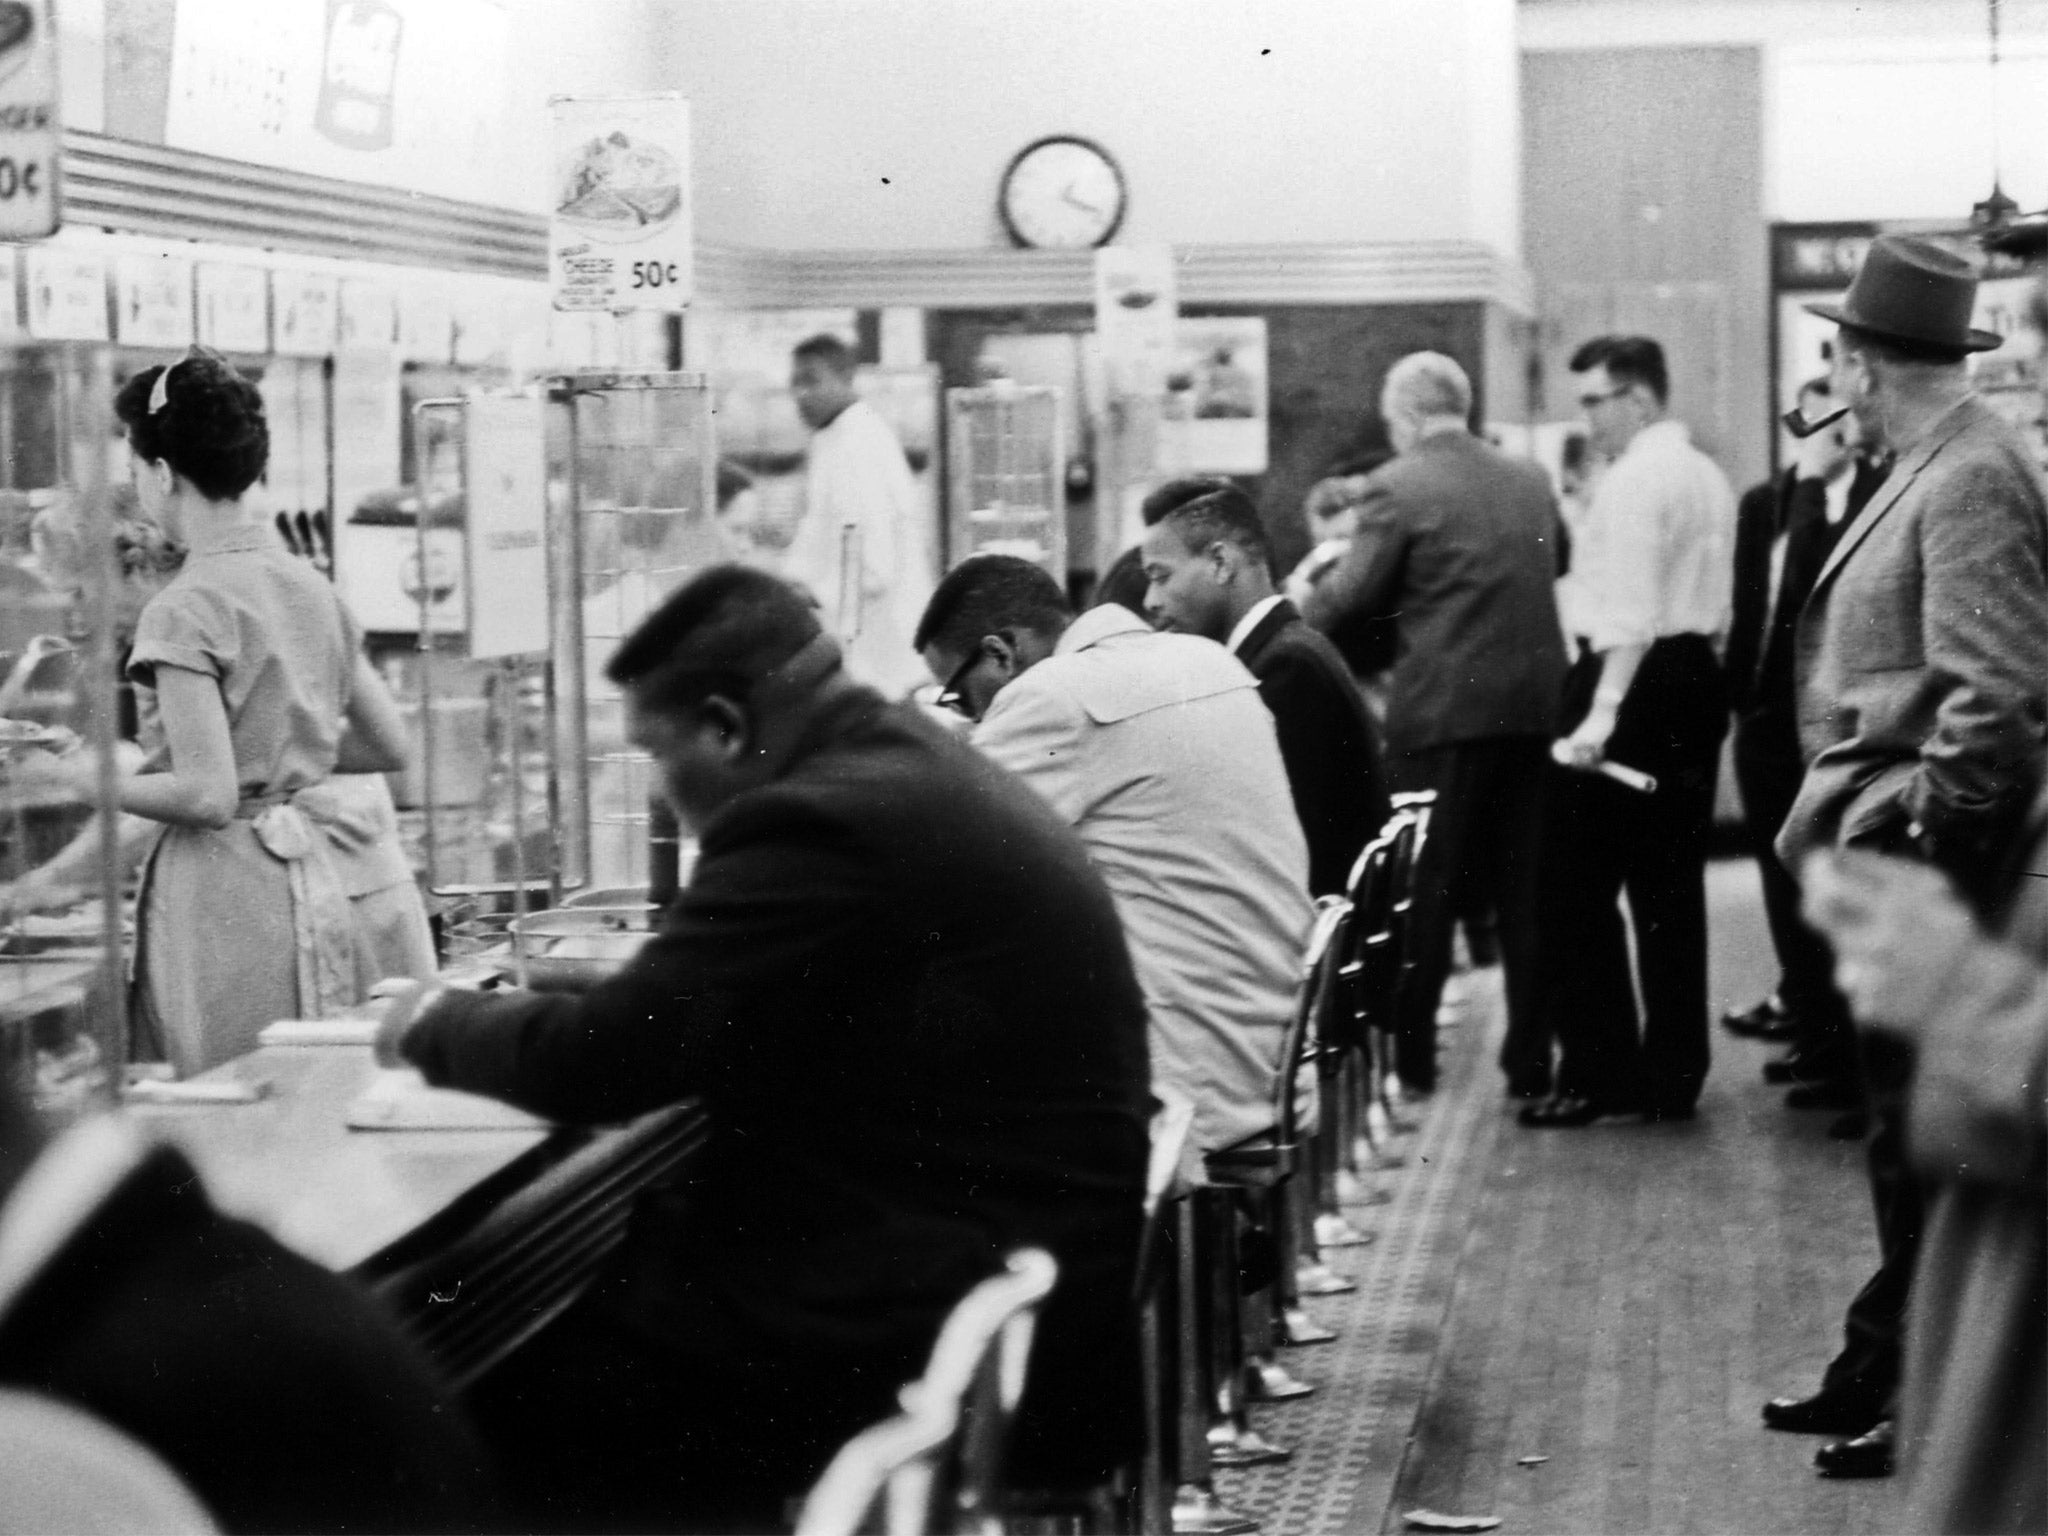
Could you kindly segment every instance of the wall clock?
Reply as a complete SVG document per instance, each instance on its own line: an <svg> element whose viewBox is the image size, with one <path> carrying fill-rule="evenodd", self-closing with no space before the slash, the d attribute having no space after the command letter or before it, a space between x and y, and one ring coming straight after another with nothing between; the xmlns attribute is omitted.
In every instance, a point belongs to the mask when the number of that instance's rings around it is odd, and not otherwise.
<svg viewBox="0 0 2048 1536"><path fill-rule="evenodd" d="M1045 249L1087 249L1105 244L1117 231L1127 207L1127 191L1121 170L1107 150L1089 140L1068 134L1038 139L1016 154L1004 172L1000 183L999 210L1006 229L1017 246Z"/></svg>

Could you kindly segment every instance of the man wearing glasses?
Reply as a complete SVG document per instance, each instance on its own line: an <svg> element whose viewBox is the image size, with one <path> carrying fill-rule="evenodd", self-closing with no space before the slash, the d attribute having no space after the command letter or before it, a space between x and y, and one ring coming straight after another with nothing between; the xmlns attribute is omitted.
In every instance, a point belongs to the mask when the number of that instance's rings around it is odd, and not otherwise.
<svg viewBox="0 0 2048 1536"><path fill-rule="evenodd" d="M1029 783L1078 834L1114 898L1148 1010L1153 1083L1195 1103L1192 1145L1199 1153L1220 1150L1271 1129L1277 1058L1313 913L1307 889L1307 852L1271 718L1252 675L1220 645L1194 636L1158 633L1125 607L1108 602L1075 618L1057 582L1041 568L1016 557L983 554L966 560L940 582L919 624L914 643L941 689L937 702L974 720L973 745Z"/></svg>
<svg viewBox="0 0 2048 1536"><path fill-rule="evenodd" d="M1729 716L1717 646L1730 615L1735 501L1724 475L1666 412L1669 379L1661 345L1646 336L1606 336L1584 343L1569 362L1593 447L1611 461L1576 537L1566 613L1579 653L1565 684L1562 742L1544 859L1543 1012L1559 1045L1556 1095L1521 1112L1524 1125L1575 1128L1616 1113L1688 1119L1708 1069L1705 860L1719 750ZM1600 773L1608 761L1652 775L1653 790L1629 788ZM1636 954L1634 981L1617 898L1627 894Z"/></svg>

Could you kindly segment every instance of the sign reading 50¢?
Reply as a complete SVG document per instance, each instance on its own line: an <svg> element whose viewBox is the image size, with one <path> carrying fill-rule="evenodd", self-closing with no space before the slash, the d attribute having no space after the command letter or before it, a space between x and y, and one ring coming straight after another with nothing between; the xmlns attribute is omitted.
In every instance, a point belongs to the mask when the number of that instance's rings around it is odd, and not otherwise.
<svg viewBox="0 0 2048 1536"><path fill-rule="evenodd" d="M688 104L674 93L602 98L557 97L552 100L555 167L554 206L550 221L550 266L554 308L567 311L682 310L689 304L693 278Z"/></svg>
<svg viewBox="0 0 2048 1536"><path fill-rule="evenodd" d="M61 117L58 100L56 38L49 0L0 0L0 239L14 241L44 238L54 233L61 223L60 168Z"/></svg>

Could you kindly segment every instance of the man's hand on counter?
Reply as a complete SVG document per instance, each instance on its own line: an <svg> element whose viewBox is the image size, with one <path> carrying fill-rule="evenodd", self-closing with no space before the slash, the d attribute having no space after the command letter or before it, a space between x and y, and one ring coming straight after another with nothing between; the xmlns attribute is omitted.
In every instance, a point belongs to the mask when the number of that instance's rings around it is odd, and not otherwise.
<svg viewBox="0 0 2048 1536"><path fill-rule="evenodd" d="M384 1007L374 1044L375 1059L380 1066L390 1068L408 1065L402 1050L404 1040L411 1027L445 988L409 979L395 979L377 983L372 996L383 999Z"/></svg>

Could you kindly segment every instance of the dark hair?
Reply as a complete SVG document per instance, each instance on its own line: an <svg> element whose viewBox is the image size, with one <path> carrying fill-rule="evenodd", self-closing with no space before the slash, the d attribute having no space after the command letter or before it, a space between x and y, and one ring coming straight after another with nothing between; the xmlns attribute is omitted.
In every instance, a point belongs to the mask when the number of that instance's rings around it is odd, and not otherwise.
<svg viewBox="0 0 2048 1536"><path fill-rule="evenodd" d="M804 339L793 348L792 359L799 361L815 361L843 378L851 378L855 373L858 360L855 351L840 337L827 333L820 333Z"/></svg>
<svg viewBox="0 0 2048 1536"><path fill-rule="evenodd" d="M145 369L131 377L116 393L114 408L134 452L147 462L165 462L211 501L238 498L263 475L268 460L269 436L262 398L256 387L217 352L197 348L170 365ZM160 378L167 374L158 410L150 410Z"/></svg>
<svg viewBox="0 0 2048 1536"><path fill-rule="evenodd" d="M1144 515L1148 524L1168 523L1175 529L1190 553L1198 553L1219 540L1233 544L1271 570L1272 556L1270 540L1254 503L1246 492L1232 483L1220 482L1192 498L1154 514L1148 500Z"/></svg>
<svg viewBox="0 0 2048 1536"><path fill-rule="evenodd" d="M1150 623L1152 619L1145 609L1145 595L1149 584L1143 570L1141 548L1133 547L1118 556L1098 582L1094 596L1094 605L1118 604Z"/></svg>
<svg viewBox="0 0 2048 1536"><path fill-rule="evenodd" d="M1847 349L1893 363L1949 366L1963 363L1970 354L1965 350L1918 343L1879 335L1842 323L1839 327L1839 340Z"/></svg>
<svg viewBox="0 0 2048 1536"><path fill-rule="evenodd" d="M816 613L794 588L767 573L735 563L712 566L677 590L622 643L606 666L606 676L620 687L632 687L647 706L666 709L689 708L716 692L743 700L754 684L787 661L822 632Z"/></svg>
<svg viewBox="0 0 2048 1536"><path fill-rule="evenodd" d="M1170 480L1148 493L1142 502L1141 515L1145 527L1154 526L1172 512L1198 499L1221 491L1235 488L1233 482L1219 477L1195 476Z"/></svg>
<svg viewBox="0 0 2048 1536"><path fill-rule="evenodd" d="M1041 635L1058 635L1073 618L1073 610L1058 582L1040 566L1016 556L982 553L965 559L941 580L928 603L913 638L912 649L921 652L935 645L949 651L964 651L986 635L1019 629Z"/></svg>
<svg viewBox="0 0 2048 1536"><path fill-rule="evenodd" d="M1608 335L1594 338L1581 345L1569 360L1569 371L1583 373L1602 366L1617 385L1630 386L1639 384L1648 389L1660 406L1669 400L1669 376L1663 349L1657 341L1649 337L1629 335Z"/></svg>
<svg viewBox="0 0 2048 1536"><path fill-rule="evenodd" d="M754 479L746 470L729 460L721 458L717 461L715 494L717 509L723 510L742 493L754 487Z"/></svg>

